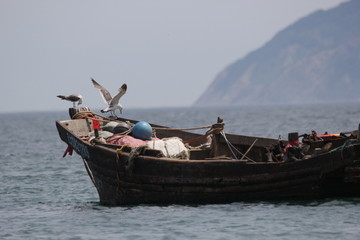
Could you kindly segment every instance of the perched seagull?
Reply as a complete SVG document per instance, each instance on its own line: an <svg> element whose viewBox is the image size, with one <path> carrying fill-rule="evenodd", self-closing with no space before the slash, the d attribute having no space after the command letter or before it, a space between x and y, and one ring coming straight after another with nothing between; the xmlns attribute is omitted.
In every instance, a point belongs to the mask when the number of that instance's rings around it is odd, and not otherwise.
<svg viewBox="0 0 360 240"><path fill-rule="evenodd" d="M57 97L63 100L67 100L68 101L73 102L73 106L75 109L76 105L76 101L78 104L77 103L78 107L81 103L82 105L83 97L79 94L72 94L67 96L59 95Z"/></svg>
<svg viewBox="0 0 360 240"><path fill-rule="evenodd" d="M111 111L112 116L116 116L115 113L116 109L120 109L119 110L121 114L123 108L121 104L119 104L119 99L125 94L127 89L127 85L125 84L122 85L120 89L119 87L118 93L113 97L111 97L110 93L103 87L93 79L91 79L95 88L98 88L100 91L101 95L106 103L108 104L108 107L100 111L103 113Z"/></svg>

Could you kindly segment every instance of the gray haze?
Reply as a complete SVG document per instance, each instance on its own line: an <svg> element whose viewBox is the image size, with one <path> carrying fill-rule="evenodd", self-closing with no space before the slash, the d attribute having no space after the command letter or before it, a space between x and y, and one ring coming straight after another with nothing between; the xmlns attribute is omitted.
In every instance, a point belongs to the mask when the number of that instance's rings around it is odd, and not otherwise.
<svg viewBox="0 0 360 240"><path fill-rule="evenodd" d="M190 106L204 91L222 69L230 63L265 44L278 32L297 20L319 9L329 9L346 0L314 0L310 1L296 0L255 0L251 1L239 0L216 1L212 0L193 0L170 1L166 0L142 1L122 1L64 0L60 1L46 0L0 0L0 78L2 89L0 97L0 112L56 110L66 109L72 105L55 97L60 94L81 93L84 97L84 106L102 109L105 105L98 92L92 85L90 78L92 77L114 94L123 83L128 83L128 91L121 100L125 113L127 108Z"/></svg>
<svg viewBox="0 0 360 240"><path fill-rule="evenodd" d="M359 91L360 87L360 26L360 0L355 0L341 4L337 7L324 11L318 11L303 18L281 31L262 47L231 64L221 71L209 87L194 104L194 106L214 106L284 104L306 104L360 101Z"/></svg>

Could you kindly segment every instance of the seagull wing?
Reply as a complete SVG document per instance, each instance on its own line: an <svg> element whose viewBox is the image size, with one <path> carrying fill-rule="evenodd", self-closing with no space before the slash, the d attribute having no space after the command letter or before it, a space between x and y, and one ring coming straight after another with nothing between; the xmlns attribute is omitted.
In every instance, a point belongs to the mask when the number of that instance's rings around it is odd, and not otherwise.
<svg viewBox="0 0 360 240"><path fill-rule="evenodd" d="M112 98L114 99L112 99L110 104L114 105L118 104L120 98L125 94L127 89L127 85L125 84L124 83L121 87L120 89L119 87L119 92Z"/></svg>
<svg viewBox="0 0 360 240"><path fill-rule="evenodd" d="M103 87L93 79L91 79L93 83L94 87L99 89L102 97L107 104L111 104L110 103L112 99L112 98L109 92Z"/></svg>
<svg viewBox="0 0 360 240"><path fill-rule="evenodd" d="M81 95L77 94L73 94L66 96L62 95L58 95L57 97L63 99L63 100L67 100L73 102L79 101L81 99Z"/></svg>

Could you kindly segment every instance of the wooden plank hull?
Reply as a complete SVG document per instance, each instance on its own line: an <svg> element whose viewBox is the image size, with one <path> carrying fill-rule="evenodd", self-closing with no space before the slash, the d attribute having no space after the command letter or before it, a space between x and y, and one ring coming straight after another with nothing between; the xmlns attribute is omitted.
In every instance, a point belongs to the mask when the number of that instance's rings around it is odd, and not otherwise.
<svg viewBox="0 0 360 240"><path fill-rule="evenodd" d="M344 180L346 168L355 164L359 159L360 153L358 143L303 160L285 163L275 162L263 162L261 154L265 146L276 141L275 139L258 138L258 144L254 146L255 152L251 155L256 159L260 158L258 162L217 159L197 159L187 160L164 158L140 155L133 155L129 152L116 150L116 147L103 144L93 145L80 139L81 133L86 131L86 125L79 122L69 122L78 120L57 122L58 131L61 139L74 149L84 160L85 167L97 190L102 204L111 205L146 204L175 204L226 203L247 200L262 200L296 198L314 198L346 195L352 192L356 188L346 189ZM243 142L244 148L249 146L255 138L245 136L229 135L229 137L234 143ZM191 133L184 133L183 137L191 137L198 136ZM227 150L221 150L224 154Z"/></svg>

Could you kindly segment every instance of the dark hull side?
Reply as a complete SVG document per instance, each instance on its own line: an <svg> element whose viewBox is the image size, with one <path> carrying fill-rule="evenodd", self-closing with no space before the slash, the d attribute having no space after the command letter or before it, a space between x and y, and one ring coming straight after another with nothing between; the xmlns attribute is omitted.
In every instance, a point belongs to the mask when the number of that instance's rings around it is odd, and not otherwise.
<svg viewBox="0 0 360 240"><path fill-rule="evenodd" d="M359 145L346 147L341 150L329 152L309 159L288 163L249 162L236 160L177 160L144 156L135 156L125 152L110 148L105 145L97 145L93 146L79 139L57 122L58 131L62 140L71 146L84 160L85 166L98 192L101 204L110 205L149 204L176 204L226 203L247 200L262 200L296 198L315 198L345 195L344 180L344 171L347 166L351 166L359 156Z"/></svg>

